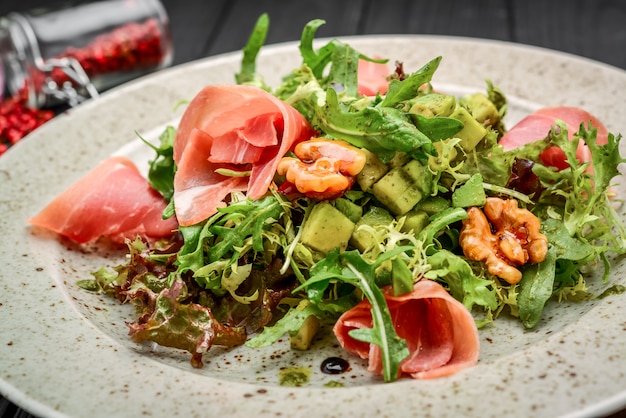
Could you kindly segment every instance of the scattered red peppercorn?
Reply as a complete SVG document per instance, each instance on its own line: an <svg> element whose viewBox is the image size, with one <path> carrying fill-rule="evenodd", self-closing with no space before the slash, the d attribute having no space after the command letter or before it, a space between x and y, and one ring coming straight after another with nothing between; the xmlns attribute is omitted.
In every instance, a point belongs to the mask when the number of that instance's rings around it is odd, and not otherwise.
<svg viewBox="0 0 626 418"><path fill-rule="evenodd" d="M4 154L13 145L14 145L25 136L49 120L54 116L54 112L50 110L45 110L35 109L27 106L27 92L24 90L14 96L6 99L0 103L0 155Z"/></svg>
<svg viewBox="0 0 626 418"><path fill-rule="evenodd" d="M81 66L89 78L93 79L101 75L115 73L137 71L149 69L156 67L162 62L166 51L162 44L163 35L156 19L149 19L142 23L131 22L117 28L108 33L100 35L83 48L69 47L56 58L74 58ZM43 110L32 108L27 105L27 92L25 88L14 96L3 101L0 105L0 156L25 136L55 116L52 110ZM70 80L64 70L60 68L54 68L49 76L60 86ZM36 73L31 75L34 86L41 86L46 80L46 74Z"/></svg>
<svg viewBox="0 0 626 418"><path fill-rule="evenodd" d="M165 52L162 43L162 32L156 19L149 19L142 23L131 22L116 28L110 32L98 36L90 43L82 48L69 47L56 58L74 58L81 66L85 72L92 80L96 77L106 74L136 71L156 67L162 62ZM69 80L62 68L54 68L50 76L59 86Z"/></svg>

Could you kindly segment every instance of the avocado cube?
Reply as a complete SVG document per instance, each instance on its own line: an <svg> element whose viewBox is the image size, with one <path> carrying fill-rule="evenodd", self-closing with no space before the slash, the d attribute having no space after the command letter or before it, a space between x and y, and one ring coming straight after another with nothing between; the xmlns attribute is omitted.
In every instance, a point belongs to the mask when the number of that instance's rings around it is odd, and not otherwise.
<svg viewBox="0 0 626 418"><path fill-rule="evenodd" d="M301 350L307 350L310 346L314 337L318 331L320 327L320 322L318 318L313 315L309 315L304 321L298 331L294 335L290 335L290 345L292 349Z"/></svg>
<svg viewBox="0 0 626 418"><path fill-rule="evenodd" d="M381 225L387 225L392 224L393 218L387 210L373 205L369 210L365 212L361 219L357 222L350 241L350 244L362 252L375 244L373 236L369 232L358 228L362 225L367 225L373 227Z"/></svg>
<svg viewBox="0 0 626 418"><path fill-rule="evenodd" d="M417 209L413 209L406 214L404 223L400 231L407 233L411 231L415 234L419 233L422 229L428 225L429 221L429 215L422 210Z"/></svg>
<svg viewBox="0 0 626 418"><path fill-rule="evenodd" d="M404 165L408 162L409 162L411 158L405 153L401 152L396 152L396 153L392 159L388 162L388 166L393 169L393 168L400 167Z"/></svg>
<svg viewBox="0 0 626 418"><path fill-rule="evenodd" d="M453 96L433 93L422 96L420 96L410 101L411 108L410 108L409 113L419 114L426 117L433 117L438 116L447 117L453 112L456 106L456 98Z"/></svg>
<svg viewBox="0 0 626 418"><path fill-rule="evenodd" d="M361 150L366 156L366 162L364 167L356 177L356 179L362 191L368 191L374 183L384 176L389 171L389 167L384 163L372 152L366 149Z"/></svg>
<svg viewBox="0 0 626 418"><path fill-rule="evenodd" d="M355 223L361 218L362 214L363 208L359 205L346 198L338 198L334 200L333 199L332 204L346 216L351 222Z"/></svg>
<svg viewBox="0 0 626 418"><path fill-rule="evenodd" d="M485 95L481 93L477 93L473 94L467 95L462 99L463 106L467 107L473 118L485 125L493 125L499 122L500 116L498 110L492 101Z"/></svg>
<svg viewBox="0 0 626 418"><path fill-rule="evenodd" d="M326 200L315 205L302 227L301 243L315 250L325 254L333 250L338 247L342 251L346 249L351 236L355 227L354 223L339 210Z"/></svg>
<svg viewBox="0 0 626 418"><path fill-rule="evenodd" d="M482 139L483 139L487 132L484 126L473 118L471 114L465 108L458 106L450 116L460 121L464 124L464 128L455 135L457 137L461 139L461 145L466 152L471 152Z"/></svg>
<svg viewBox="0 0 626 418"><path fill-rule="evenodd" d="M397 167L388 172L387 174L372 186L372 192L377 199L388 209L393 213L397 215L401 215L413 207L409 202L402 198L403 194L412 187L412 183L410 179L406 178L405 174L401 167ZM417 192L417 188L413 189Z"/></svg>
<svg viewBox="0 0 626 418"><path fill-rule="evenodd" d="M426 166L422 164L417 160L412 160L403 166L403 169L406 175L411 179L413 183L422 193L426 194L430 194L430 189L432 182L432 175Z"/></svg>
<svg viewBox="0 0 626 418"><path fill-rule="evenodd" d="M372 187L372 192L377 199L392 213L397 216L402 215L412 209L418 202L422 200L425 191L429 189L432 177L426 168L418 160L412 160L403 166L394 168L391 170Z"/></svg>

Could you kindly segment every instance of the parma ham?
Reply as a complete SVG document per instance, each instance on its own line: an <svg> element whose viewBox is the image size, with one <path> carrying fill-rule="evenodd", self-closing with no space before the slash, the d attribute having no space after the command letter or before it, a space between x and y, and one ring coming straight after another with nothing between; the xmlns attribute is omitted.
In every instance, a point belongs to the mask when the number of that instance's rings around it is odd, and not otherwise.
<svg viewBox="0 0 626 418"><path fill-rule="evenodd" d="M395 328L399 336L407 341L410 354L400 365L400 374L409 375L416 379L427 379L448 376L478 363L480 347L477 327L471 313L439 284L431 280L424 279L416 283L412 292L399 296L392 296L389 288L385 289L385 296ZM372 327L371 306L368 301L364 300L341 316L334 327L334 332L339 342L345 350L364 359L368 359L368 370L377 374L382 374L381 349L376 345L363 342L353 338L348 334L352 329Z"/></svg>
<svg viewBox="0 0 626 418"><path fill-rule="evenodd" d="M499 143L506 150L510 150L526 144L545 138L557 119L566 123L570 140L578 130L582 122L586 128L589 123L597 130L596 142L601 145L606 144L608 140L608 132L605 126L594 116L581 108L561 106L540 109L524 118L503 135ZM564 153L559 147L549 147L540 157L543 163L561 170L569 167ZM577 153L578 160L582 162L590 162L591 156L587 146L581 141L578 146Z"/></svg>
<svg viewBox="0 0 626 418"><path fill-rule="evenodd" d="M257 199L265 195L273 181L278 162L295 144L312 136L314 132L307 121L297 110L260 88L242 85L216 85L206 87L199 92L190 103L181 119L174 144L174 159L178 166L175 177L174 200L178 220L184 227L206 219L215 213L232 190L245 190L248 198ZM250 176L234 178L213 173L216 169L226 167L238 173L248 172Z"/></svg>
<svg viewBox="0 0 626 418"><path fill-rule="evenodd" d="M178 227L175 217L164 221L161 216L167 204L162 196L152 188L133 163L125 157L112 157L102 162L86 175L60 194L37 215L28 220L31 224L48 229L79 243L92 242L104 236L116 242L123 242L125 238L133 239L139 236L146 240L154 240L171 236Z"/></svg>
<svg viewBox="0 0 626 418"><path fill-rule="evenodd" d="M383 95L387 93L389 82L387 78L390 74L388 66L384 63L379 63L368 61L363 59L359 59L358 70L358 93L364 96L375 96L379 94Z"/></svg>

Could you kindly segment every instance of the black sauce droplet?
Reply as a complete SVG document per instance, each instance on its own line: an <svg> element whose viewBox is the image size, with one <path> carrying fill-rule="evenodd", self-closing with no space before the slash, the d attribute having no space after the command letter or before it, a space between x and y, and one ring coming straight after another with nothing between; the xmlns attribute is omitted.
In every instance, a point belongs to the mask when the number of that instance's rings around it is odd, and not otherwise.
<svg viewBox="0 0 626 418"><path fill-rule="evenodd" d="M339 374L344 372L349 369L349 362L339 357L329 357L323 361L320 367L321 371L326 374Z"/></svg>

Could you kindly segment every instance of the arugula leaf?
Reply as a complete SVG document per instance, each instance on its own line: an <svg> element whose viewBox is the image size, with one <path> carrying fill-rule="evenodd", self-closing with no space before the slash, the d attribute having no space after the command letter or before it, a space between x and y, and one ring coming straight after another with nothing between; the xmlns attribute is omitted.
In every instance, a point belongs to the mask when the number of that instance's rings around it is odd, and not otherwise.
<svg viewBox="0 0 626 418"><path fill-rule="evenodd" d="M422 229L418 235L418 240L422 242L424 247L428 248L434 245L436 236L445 228L454 223L468 218L467 212L462 208L456 208L450 207L431 217L428 225L423 229Z"/></svg>
<svg viewBox="0 0 626 418"><path fill-rule="evenodd" d="M376 285L374 267L378 263L370 264L362 258L358 251L344 252L344 257L347 262L346 267L358 280L358 285L368 299L371 305L373 328L366 328L356 329L349 332L352 337L362 341L375 344L381 348L384 380L388 382L397 379L399 372L399 364L410 354L405 340L399 337L396 332L383 293Z"/></svg>
<svg viewBox="0 0 626 418"><path fill-rule="evenodd" d="M319 19L314 19L306 24L303 30L299 47L301 55L303 59L303 63L309 67L317 79L323 78L323 72L327 65L331 62L333 50L335 49L337 43L336 41L332 41L320 48L317 53L314 49L313 42L318 28L326 23L325 20Z"/></svg>
<svg viewBox="0 0 626 418"><path fill-rule="evenodd" d="M148 180L152 188L159 192L167 202L171 201L174 191L173 181L176 170L176 165L173 159L173 147L177 129L172 126L167 126L163 132L159 136L160 145L157 147L152 144L140 136L139 136L142 141L155 151L156 155L153 160L149 160ZM164 216L164 219L168 217Z"/></svg>
<svg viewBox="0 0 626 418"><path fill-rule="evenodd" d="M347 44L337 42L331 55L332 61L332 66L328 78L334 88L341 90L344 95L351 97L357 96L358 92L358 71L359 53Z"/></svg>
<svg viewBox="0 0 626 418"><path fill-rule="evenodd" d="M556 262L556 248L550 245L545 260L537 264L531 265L524 270L519 284L520 290L518 297L518 306L520 319L525 328L529 329L534 327L538 323L546 303L553 293L553 288L555 276Z"/></svg>
<svg viewBox="0 0 626 418"><path fill-rule="evenodd" d="M299 47L301 55L303 59L303 65L309 68L316 79L326 87L331 87L340 88L345 95L352 97L357 97L358 75L358 67L359 59L364 59L369 61L383 63L387 61L386 59L378 60L367 57L357 51L349 45L334 39L315 51L313 44L317 30L326 22L320 19L315 19L307 23L302 33ZM330 63L331 67L327 76L323 73ZM327 81L322 83L322 79Z"/></svg>
<svg viewBox="0 0 626 418"><path fill-rule="evenodd" d="M206 243L211 240L214 236L208 229L215 215L205 223L188 226L179 226L179 230L183 236L184 244L178 254L177 261L179 265L179 271L182 273L188 270L194 271L194 272L205 265L204 254Z"/></svg>
<svg viewBox="0 0 626 418"><path fill-rule="evenodd" d="M317 106L312 123L322 131L335 138L344 140L355 146L368 149L373 152L384 162L391 160L397 151L404 152L417 157L424 157L428 154L437 155L431 140L414 125L406 114L394 108L366 107L357 111L342 108L336 93L333 89L328 89L326 93L326 102L324 106Z"/></svg>
<svg viewBox="0 0 626 418"><path fill-rule="evenodd" d="M241 63L241 68L240 72L235 74L235 77L237 84L249 84L251 83L260 85L261 87L265 87L256 71L256 59L263 45L264 45L269 28L269 16L265 13L259 17L247 42L243 49L243 55Z"/></svg>
<svg viewBox="0 0 626 418"><path fill-rule="evenodd" d="M396 79L392 80L384 99L379 105L382 107L392 107L404 101L412 99L418 96L420 87L424 84L430 82L441 61L442 57L440 56L433 59L427 63L421 68L402 81Z"/></svg>
<svg viewBox="0 0 626 418"><path fill-rule="evenodd" d="M312 315L321 320L328 320L350 309L355 303L354 299L351 295L342 297L334 301L320 304L314 304L307 300L302 300L297 306L290 308L288 312L272 326L265 326L262 332L253 337L244 344L248 347L255 348L268 346L273 344L279 340L283 335L288 334L291 336L296 335L308 317Z"/></svg>
<svg viewBox="0 0 626 418"><path fill-rule="evenodd" d="M376 344L381 348L384 380L389 381L397 379L399 372L399 363L410 354L405 340L399 337L395 331L389 310L382 291L376 284L376 269L384 262L403 252L410 250L413 246L397 247L397 248L381 255L372 263L367 262L357 250L347 251L340 253L336 250L331 252L332 256L319 261L311 271L310 279L294 290L294 292L307 287L315 283L327 283L331 280L352 284L360 289L370 302L373 322L373 328L369 329L352 330L349 335L364 342Z"/></svg>
<svg viewBox="0 0 626 418"><path fill-rule="evenodd" d="M450 138L463 129L464 125L460 120L454 118L444 117L427 117L417 114L409 114L415 126L429 138L433 141L437 141Z"/></svg>
<svg viewBox="0 0 626 418"><path fill-rule="evenodd" d="M536 211L536 215L541 219L541 230L547 237L550 244L554 246L556 258L554 286L553 284L553 294L568 287L575 287L582 280L581 267L595 259L597 255L594 246L576 237L570 236L562 221L549 216L547 208L540 208Z"/></svg>

